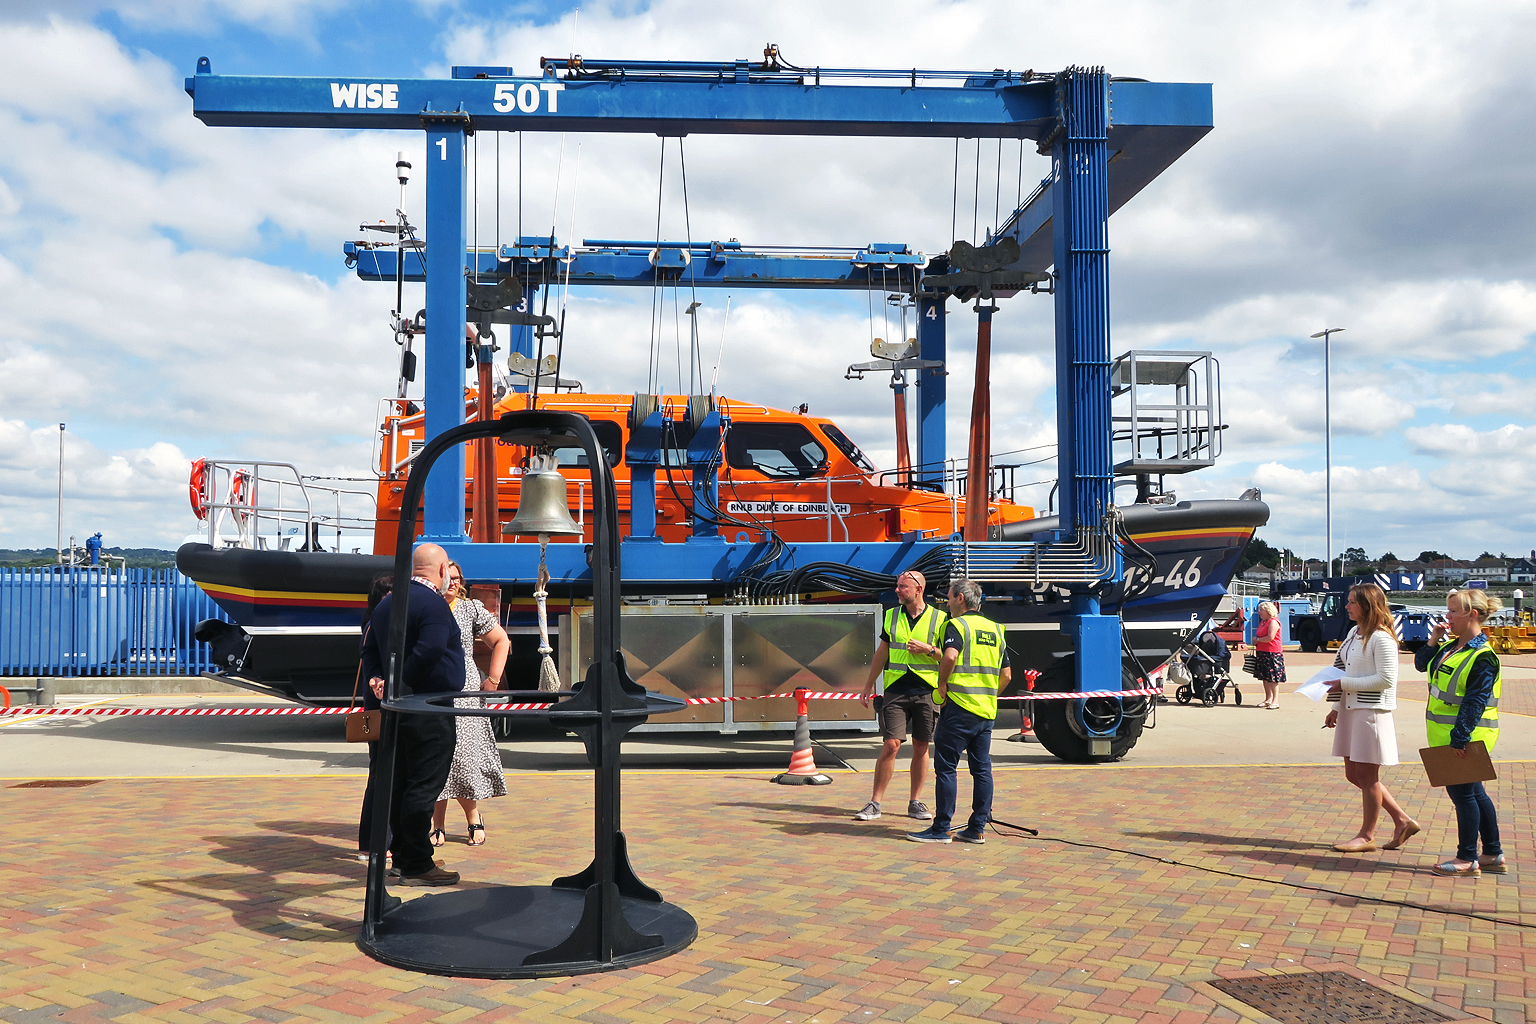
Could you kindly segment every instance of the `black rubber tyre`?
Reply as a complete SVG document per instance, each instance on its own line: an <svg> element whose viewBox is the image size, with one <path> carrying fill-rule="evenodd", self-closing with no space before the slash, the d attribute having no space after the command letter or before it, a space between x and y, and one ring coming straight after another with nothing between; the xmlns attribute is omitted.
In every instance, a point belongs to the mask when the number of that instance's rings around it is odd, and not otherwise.
<svg viewBox="0 0 1536 1024"><path fill-rule="evenodd" d="M1304 622L1297 628L1297 640L1303 652L1310 653L1318 653L1322 648L1321 634L1317 624L1310 622Z"/></svg>
<svg viewBox="0 0 1536 1024"><path fill-rule="evenodd" d="M1089 742L1074 731L1069 721L1069 701L1058 700L1042 701L1035 705L1034 729L1043 747L1058 758L1073 763L1113 762L1122 759L1139 740L1145 721L1145 713L1149 708L1146 697L1123 698L1128 710L1136 713L1134 717L1126 714L1112 739L1110 754L1096 756L1089 753ZM1037 692L1067 692L1075 689L1074 658L1064 658L1039 678L1035 688ZM1138 688L1137 677L1129 667L1122 665L1120 688L1125 689ZM1086 713L1091 717L1095 712L1095 704L1107 703L1115 697L1087 701Z"/></svg>
<svg viewBox="0 0 1536 1024"><path fill-rule="evenodd" d="M1233 690L1234 702L1235 706L1242 706L1242 696L1240 690L1234 685Z"/></svg>
<svg viewBox="0 0 1536 1024"><path fill-rule="evenodd" d="M1205 707L1212 707L1216 705L1219 699L1214 689L1207 689L1202 696L1202 702Z"/></svg>
<svg viewBox="0 0 1536 1024"><path fill-rule="evenodd" d="M1193 695L1190 686L1186 685L1177 688L1175 695L1177 702L1181 705L1188 705L1193 700Z"/></svg>

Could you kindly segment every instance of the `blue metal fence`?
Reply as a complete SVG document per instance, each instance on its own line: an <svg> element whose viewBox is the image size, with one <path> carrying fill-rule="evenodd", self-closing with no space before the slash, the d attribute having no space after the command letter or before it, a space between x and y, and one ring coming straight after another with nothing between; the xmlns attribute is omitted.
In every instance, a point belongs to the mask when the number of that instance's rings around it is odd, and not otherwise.
<svg viewBox="0 0 1536 1024"><path fill-rule="evenodd" d="M0 569L0 676L62 676L179 675L196 674L211 668L209 648L194 638L195 623L205 618L228 618L191 580L173 569L130 569L113 572L89 568Z"/></svg>

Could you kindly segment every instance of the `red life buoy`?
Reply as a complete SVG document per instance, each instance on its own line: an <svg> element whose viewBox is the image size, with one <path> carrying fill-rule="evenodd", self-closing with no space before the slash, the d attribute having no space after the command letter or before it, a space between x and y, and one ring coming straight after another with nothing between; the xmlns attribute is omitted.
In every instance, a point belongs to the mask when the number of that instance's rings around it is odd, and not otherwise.
<svg viewBox="0 0 1536 1024"><path fill-rule="evenodd" d="M200 458L192 462L189 480L189 495L191 507L194 514L199 520L205 520L207 516L207 511L205 488L205 460Z"/></svg>

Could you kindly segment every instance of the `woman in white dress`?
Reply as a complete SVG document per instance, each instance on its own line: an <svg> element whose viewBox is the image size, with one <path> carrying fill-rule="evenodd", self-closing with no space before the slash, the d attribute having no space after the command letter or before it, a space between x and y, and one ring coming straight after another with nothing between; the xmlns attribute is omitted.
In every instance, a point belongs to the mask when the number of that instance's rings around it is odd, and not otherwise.
<svg viewBox="0 0 1536 1024"><path fill-rule="evenodd" d="M1341 700L1341 706L1329 712L1324 727L1336 729L1332 753L1344 758L1346 779L1362 793L1362 823L1356 836L1333 846L1337 852L1362 853L1381 849L1396 850L1421 827L1403 811L1379 777L1380 766L1399 764L1393 714L1398 668L1398 645L1384 592L1373 583L1351 587L1346 606L1348 615L1356 624L1343 641L1336 664L1342 663L1345 675L1330 687L1329 701ZM1383 808L1394 822L1393 839L1383 845L1375 842L1375 830Z"/></svg>

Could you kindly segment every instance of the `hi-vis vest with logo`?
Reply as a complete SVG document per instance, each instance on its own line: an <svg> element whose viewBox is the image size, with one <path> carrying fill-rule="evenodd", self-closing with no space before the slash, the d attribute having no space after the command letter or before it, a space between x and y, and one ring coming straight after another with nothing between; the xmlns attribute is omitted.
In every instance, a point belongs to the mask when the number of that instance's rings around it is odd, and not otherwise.
<svg viewBox="0 0 1536 1024"><path fill-rule="evenodd" d="M1468 648L1447 656L1431 672L1428 679L1429 694L1426 712L1426 731L1430 746L1448 746L1466 690L1467 680L1474 663L1480 657L1494 657L1497 672L1493 689L1482 716L1470 734L1469 742L1482 740L1491 754L1498 738L1498 710L1502 679L1502 668L1491 648L1484 646L1473 649Z"/></svg>
<svg viewBox="0 0 1536 1024"><path fill-rule="evenodd" d="M910 623L903 607L899 604L886 611L884 624L888 642L887 667L883 676L883 687L890 687L910 671L930 687L938 689L938 655L930 656L910 652L905 648L909 639L916 639L931 646L940 647L940 636L947 617L935 607L926 605L916 622Z"/></svg>
<svg viewBox="0 0 1536 1024"><path fill-rule="evenodd" d="M959 631L963 644L958 661L948 679L947 688L948 701L980 717L994 720L997 716L997 697L1000 686L1003 661L1006 651L1005 633L1001 626L977 613L968 613L949 621Z"/></svg>

